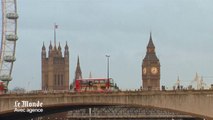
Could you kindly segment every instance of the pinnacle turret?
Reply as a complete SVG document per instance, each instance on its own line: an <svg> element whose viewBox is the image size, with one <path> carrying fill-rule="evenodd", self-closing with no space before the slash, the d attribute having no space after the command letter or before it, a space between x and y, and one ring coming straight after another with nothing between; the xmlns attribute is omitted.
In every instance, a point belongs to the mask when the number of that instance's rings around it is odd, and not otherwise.
<svg viewBox="0 0 213 120"><path fill-rule="evenodd" d="M67 42L66 40L65 50L68 50L69 48L67 44Z"/></svg>
<svg viewBox="0 0 213 120"><path fill-rule="evenodd" d="M69 58L69 48L67 44L67 41L65 47L64 56L67 58Z"/></svg>
<svg viewBox="0 0 213 120"><path fill-rule="evenodd" d="M60 41L59 43L58 50L61 51Z"/></svg>
<svg viewBox="0 0 213 120"><path fill-rule="evenodd" d="M46 49L43 41L42 51L41 54L42 58L46 58Z"/></svg>
<svg viewBox="0 0 213 120"><path fill-rule="evenodd" d="M155 47L153 42L151 32L150 35L149 42L148 42L146 55L144 59L145 60L158 60L158 59L155 53Z"/></svg>
<svg viewBox="0 0 213 120"><path fill-rule="evenodd" d="M44 43L43 41L43 43L42 50L46 50Z"/></svg>
<svg viewBox="0 0 213 120"><path fill-rule="evenodd" d="M81 68L80 67L80 64L79 57L78 55L77 63L77 67Z"/></svg>
<svg viewBox="0 0 213 120"><path fill-rule="evenodd" d="M155 48L155 47L152 40L152 35L150 31L150 36L148 46L147 44L147 48Z"/></svg>
<svg viewBox="0 0 213 120"><path fill-rule="evenodd" d="M52 44L50 40L49 50L52 50Z"/></svg>
<svg viewBox="0 0 213 120"><path fill-rule="evenodd" d="M79 56L78 56L76 69L75 74L75 80L80 79L82 79L82 71L81 73L80 63Z"/></svg>

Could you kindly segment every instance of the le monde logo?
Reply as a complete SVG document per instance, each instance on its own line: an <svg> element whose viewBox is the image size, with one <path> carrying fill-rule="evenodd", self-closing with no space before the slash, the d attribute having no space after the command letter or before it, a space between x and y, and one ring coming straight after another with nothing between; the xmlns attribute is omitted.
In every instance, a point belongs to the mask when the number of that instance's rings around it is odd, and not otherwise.
<svg viewBox="0 0 213 120"><path fill-rule="evenodd" d="M39 101L35 102L26 101L22 100L24 101L15 101L14 106L14 112L26 112L30 113L39 112L43 112L43 108L41 107L43 107L43 103Z"/></svg>

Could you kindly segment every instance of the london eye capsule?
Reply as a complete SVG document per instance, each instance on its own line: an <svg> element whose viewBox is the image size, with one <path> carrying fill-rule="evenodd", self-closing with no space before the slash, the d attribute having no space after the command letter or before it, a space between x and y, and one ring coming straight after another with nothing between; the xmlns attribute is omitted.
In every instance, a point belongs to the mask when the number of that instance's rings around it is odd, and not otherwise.
<svg viewBox="0 0 213 120"><path fill-rule="evenodd" d="M4 61L9 62L14 62L16 60L15 56L4 56Z"/></svg>
<svg viewBox="0 0 213 120"><path fill-rule="evenodd" d="M9 19L18 19L18 14L16 13L7 13L6 17Z"/></svg>
<svg viewBox="0 0 213 120"><path fill-rule="evenodd" d="M2 75L1 77L0 75L0 80L3 81L11 81L12 79L12 77L8 75Z"/></svg>
<svg viewBox="0 0 213 120"><path fill-rule="evenodd" d="M17 35L9 34L10 35L6 35L6 39L9 41L14 41L18 40L18 36Z"/></svg>

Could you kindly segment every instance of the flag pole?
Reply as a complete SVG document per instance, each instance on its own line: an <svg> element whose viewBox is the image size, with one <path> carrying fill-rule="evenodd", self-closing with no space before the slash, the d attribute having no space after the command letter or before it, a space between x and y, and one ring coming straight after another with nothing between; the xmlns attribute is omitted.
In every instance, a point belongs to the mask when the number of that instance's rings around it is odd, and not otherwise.
<svg viewBox="0 0 213 120"><path fill-rule="evenodd" d="M56 22L54 25L54 44L56 47Z"/></svg>

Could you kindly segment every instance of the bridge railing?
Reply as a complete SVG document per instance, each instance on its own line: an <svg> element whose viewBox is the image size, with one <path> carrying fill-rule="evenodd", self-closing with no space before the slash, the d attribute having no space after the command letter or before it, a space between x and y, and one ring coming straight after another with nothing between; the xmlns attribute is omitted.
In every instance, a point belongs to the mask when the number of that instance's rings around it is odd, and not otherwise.
<svg viewBox="0 0 213 120"><path fill-rule="evenodd" d="M53 95L57 94L72 95L76 95L93 94L104 94L102 95L107 94L105 95L110 94L143 94L143 95L147 94L151 95L149 94L188 94L188 93L192 94L209 93L213 93L213 90L171 90L157 91L151 90L153 91L141 90L133 90L121 91L117 91L111 92L113 91L107 92L100 92L102 93L98 92L76 92L64 90L62 91L63 90L57 91L43 91L39 90L39 91L21 92L10 92L2 94L0 94L0 97L5 96L24 96L31 95L29 96L34 95Z"/></svg>

